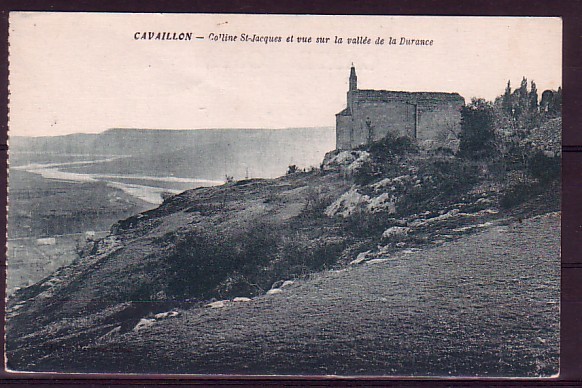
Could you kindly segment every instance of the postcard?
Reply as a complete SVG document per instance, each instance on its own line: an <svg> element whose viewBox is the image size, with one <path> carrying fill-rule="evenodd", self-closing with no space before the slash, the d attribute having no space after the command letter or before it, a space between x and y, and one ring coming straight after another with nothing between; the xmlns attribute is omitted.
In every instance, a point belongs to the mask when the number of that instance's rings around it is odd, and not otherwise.
<svg viewBox="0 0 582 388"><path fill-rule="evenodd" d="M7 371L16 372L260 376L553 377L560 372L560 179L562 116L562 19L531 17L457 17L11 12L9 36L9 186L6 345Z"/></svg>

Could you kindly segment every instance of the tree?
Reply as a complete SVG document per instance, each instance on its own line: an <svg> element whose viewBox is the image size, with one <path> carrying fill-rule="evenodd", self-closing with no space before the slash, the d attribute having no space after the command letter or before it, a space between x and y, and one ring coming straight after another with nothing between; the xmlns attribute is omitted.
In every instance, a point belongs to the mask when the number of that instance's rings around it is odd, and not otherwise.
<svg viewBox="0 0 582 388"><path fill-rule="evenodd" d="M530 112L532 112L536 113L538 109L538 97L537 88L535 83L532 79L531 83L531 87L529 95L529 108Z"/></svg>
<svg viewBox="0 0 582 388"><path fill-rule="evenodd" d="M511 87L510 80L508 80L502 102L502 108L504 112L508 115L512 115L512 104Z"/></svg>
<svg viewBox="0 0 582 388"><path fill-rule="evenodd" d="M470 104L463 107L461 113L461 131L459 136L460 140L458 156L473 159L480 159L492 156L495 150L494 110L491 104L483 99L477 99L473 98Z"/></svg>
<svg viewBox="0 0 582 388"><path fill-rule="evenodd" d="M519 90L519 101L520 111L522 112L526 112L528 107L528 99L527 82L527 78L524 76L522 79L521 84Z"/></svg>

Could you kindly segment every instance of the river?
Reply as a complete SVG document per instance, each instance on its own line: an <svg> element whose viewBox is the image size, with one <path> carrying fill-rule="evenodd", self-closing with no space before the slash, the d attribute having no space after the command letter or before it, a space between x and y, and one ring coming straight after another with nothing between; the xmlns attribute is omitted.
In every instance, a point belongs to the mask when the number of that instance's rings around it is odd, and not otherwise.
<svg viewBox="0 0 582 388"><path fill-rule="evenodd" d="M71 162L55 163L33 163L17 166L12 166L11 169L24 171L42 176L45 179L49 179L80 183L85 182L94 182L99 181L104 182L110 187L121 190L127 194L146 202L157 206L163 202L163 193L177 194L185 190L185 187L194 187L220 185L223 181L171 176L167 177L136 175L81 173L64 171L60 168L75 165L87 165L107 162L124 157L116 156L106 158ZM151 184L139 184L131 181L149 182ZM172 187L176 185L182 188Z"/></svg>

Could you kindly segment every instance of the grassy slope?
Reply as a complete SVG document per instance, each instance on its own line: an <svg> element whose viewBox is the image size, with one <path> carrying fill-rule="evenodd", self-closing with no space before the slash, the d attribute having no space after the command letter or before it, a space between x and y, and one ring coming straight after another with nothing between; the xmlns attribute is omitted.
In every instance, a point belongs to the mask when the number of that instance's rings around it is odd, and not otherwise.
<svg viewBox="0 0 582 388"><path fill-rule="evenodd" d="M495 225L480 233L422 251L390 257L387 262L363 265L338 272L325 272L294 284L281 294L260 296L247 303L231 303L221 309L196 308L181 310L181 316L160 321L138 332L131 331L87 348L55 346L53 354L41 363L41 370L159 373L342 374L436 375L475 375L534 376L556 374L558 365L559 267L560 217L554 214L507 225ZM522 246L530 247L525 253Z"/></svg>
<svg viewBox="0 0 582 388"><path fill-rule="evenodd" d="M246 373L311 374L522 375L551 374L557 372L558 357L559 243L559 216L553 215L508 226L498 226L454 242L420 252L392 257L385 263L369 264L339 272L327 272L298 284L279 295L263 296L247 304L234 303L222 309L196 309L185 312L183 317L163 321L139 333L133 332L107 343L92 347L93 354L103 354L122 360L114 350L123 344L136 354L149 353L148 360L123 365L123 371L137 370L141 372ZM112 367L106 357L100 357L100 367ZM526 254L523 245L530 246Z"/></svg>
<svg viewBox="0 0 582 388"><path fill-rule="evenodd" d="M8 325L8 351L11 368L38 370L116 370L120 363L110 362L120 356L128 371L149 370L155 364L159 371L287 373L406 373L427 370L438 355L452 361L433 373L476 373L475 363L463 363L464 358L481 362L488 373L546 374L554 371L555 344L525 346L532 332L519 333L511 354L524 360L524 365L509 366L493 357L498 354L501 329L507 335L524 321L524 313L545 314L555 296L556 276L551 275L548 289L533 275L557 270L557 229L539 228L550 245L534 246L530 254L517 253L523 242L507 235L488 235L445 248L435 248L434 261L420 253L410 258L400 255L401 271L391 272L389 265L340 272L341 283L306 281L286 304L271 304L278 299L261 296L274 281L347 263L360 252L371 249L373 257L384 258L387 254L402 255L402 246L380 238L390 216L379 214L347 218L323 216L323 209L348 190L353 181L342 172L335 170L325 173L301 173L273 180L254 180L210 188L194 189L173 198L156 209L116 224L113 234L94 247L84 258L36 285L22 291L11 301ZM402 188L403 208L407 209L398 222L410 223L454 209L475 212L495 199L491 193L469 194L474 184L452 180L459 172L446 163L434 171L432 160L414 162L426 169L420 183ZM501 223L508 213L464 213L435 224L422 224L400 242L406 247L420 247L452 241L475 229L458 228L485 221ZM139 319L174 307L183 310L182 318L167 325L168 335L131 334ZM259 298L231 314L198 309L203 300L246 295ZM508 294L521 281L517 274L527 279L534 278L531 289L521 284L519 289L530 290L537 301L530 303L522 293ZM556 341L555 324L531 320L550 333L540 334L541 341ZM542 204L515 214L521 217L548 210L548 202ZM496 294L510 318L497 317L500 308L486 298ZM291 356L301 370L277 369L284 359ZM481 292L477 305L459 303L459 298ZM442 335L441 351L429 353L433 335ZM420 326L423 331L418 349L408 339ZM237 322L240 314L255 331L247 335ZM196 354L191 342L209 355L206 364ZM513 244L512 248L495 253L492 244ZM408 357L403 365L393 358L401 349ZM475 334L474 347L466 347L461 340ZM496 267L483 267L481 259L497 260ZM536 239L535 227L524 232L523 238ZM113 329L122 337L112 336L110 344L104 335ZM485 321L491 336L477 333ZM376 196L370 182L360 190ZM399 176L407 167L406 163L389 174ZM344 298L352 308L344 321ZM225 371L221 365L232 358L233 366ZM532 267L532 255L544 269ZM106 349L123 349L122 355L115 355ZM145 352L156 364L143 362ZM307 305L295 302L307 294ZM272 352L276 356L271 363L265 354ZM483 252L482 238L491 242ZM322 345L337 344L324 353ZM490 351L477 354L484 343ZM196 335L198 323L207 329ZM472 251L456 254L466 245ZM368 301L374 312L367 318ZM449 312L464 317L447 318ZM328 325L334 334L326 338ZM122 345L127 339L135 348ZM263 318L262 325L250 317ZM423 216L419 215L428 208L433 210ZM322 279L332 279L334 275L323 275ZM165 356L175 361L161 362Z"/></svg>
<svg viewBox="0 0 582 388"><path fill-rule="evenodd" d="M251 230L264 219L269 219L275 232L288 218L296 217L303 210L305 198L303 193L307 183L302 175L273 181L251 181L246 184L197 189L184 193L157 209L146 213L142 216L130 218L115 226L115 234L101 241L89 255L58 271L55 275L36 285L21 291L11 301L11 306L26 300L26 310L10 319L9 326L10 338L18 338L26 334L33 334L24 341L29 347L17 341L8 346L27 352L50 339L67 342L68 338L62 335L61 330L76 332L111 319L110 315L125 309L124 302L132 300L172 299L184 302L182 293L166 296L174 281L183 278L182 269L174 266L176 239L185 239L207 232L216 237L215 246L222 246L226 240L236 241L242 231ZM321 184L331 190L343 190L341 180L327 175ZM69 318L96 312L95 321L83 318L79 324ZM115 311L102 313L110 307ZM277 193L275 199L271 193L274 189ZM152 303L154 308L161 303Z"/></svg>

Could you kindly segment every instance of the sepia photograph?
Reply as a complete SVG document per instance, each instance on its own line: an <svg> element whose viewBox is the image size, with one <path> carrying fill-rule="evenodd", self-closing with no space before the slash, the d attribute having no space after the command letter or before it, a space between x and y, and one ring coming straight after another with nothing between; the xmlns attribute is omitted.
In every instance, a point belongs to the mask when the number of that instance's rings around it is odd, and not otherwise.
<svg viewBox="0 0 582 388"><path fill-rule="evenodd" d="M562 19L545 17L374 16L9 12L9 132L5 367L8 372L217 376L498 377L552 378L560 373L561 150L562 120Z"/></svg>

